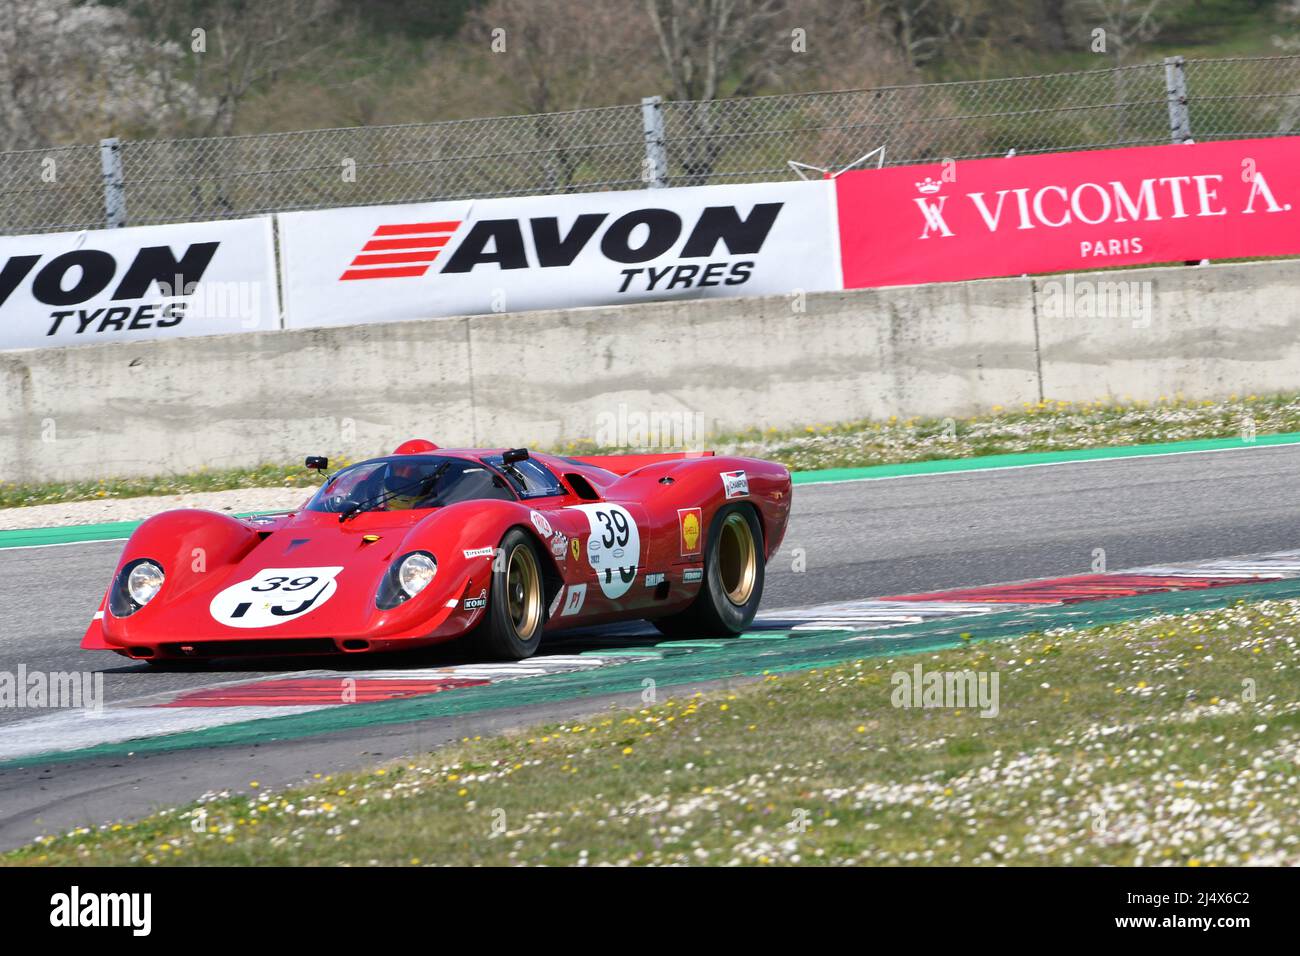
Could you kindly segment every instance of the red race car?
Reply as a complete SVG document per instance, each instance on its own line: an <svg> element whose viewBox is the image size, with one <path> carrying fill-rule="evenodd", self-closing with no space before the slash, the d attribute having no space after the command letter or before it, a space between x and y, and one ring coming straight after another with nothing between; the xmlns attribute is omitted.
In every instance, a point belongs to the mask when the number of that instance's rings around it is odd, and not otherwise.
<svg viewBox="0 0 1300 956"><path fill-rule="evenodd" d="M356 463L333 474L298 512L243 519L201 510L168 511L146 520L131 537L81 647L152 661L264 654L363 653L429 645L469 635L485 659L522 659L534 654L546 630L647 618L665 634L682 637L738 634L752 621L762 594L765 566L784 538L793 487L787 468L767 461L693 453L566 458L512 450L444 450L425 440L411 440L389 456ZM327 459L309 458L306 465L326 471Z"/></svg>

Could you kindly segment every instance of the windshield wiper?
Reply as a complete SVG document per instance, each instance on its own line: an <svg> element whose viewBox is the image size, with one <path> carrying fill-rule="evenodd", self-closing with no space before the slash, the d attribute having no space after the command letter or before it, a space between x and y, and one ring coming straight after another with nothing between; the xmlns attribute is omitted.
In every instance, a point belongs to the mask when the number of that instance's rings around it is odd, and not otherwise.
<svg viewBox="0 0 1300 956"><path fill-rule="evenodd" d="M428 496L436 489L437 482L450 466L451 461L444 461L431 473L395 489L391 489L378 495L354 504L340 514L339 520L340 524L363 511L379 507L396 497L400 497L409 491L419 491L421 498Z"/></svg>

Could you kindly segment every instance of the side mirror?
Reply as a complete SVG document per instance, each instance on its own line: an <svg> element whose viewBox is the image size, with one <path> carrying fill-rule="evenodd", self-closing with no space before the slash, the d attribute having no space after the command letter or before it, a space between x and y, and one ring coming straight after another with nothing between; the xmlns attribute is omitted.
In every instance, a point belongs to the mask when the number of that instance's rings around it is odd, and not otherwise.
<svg viewBox="0 0 1300 956"><path fill-rule="evenodd" d="M521 461L529 459L530 455L528 449L524 448L518 448L505 451L502 457L504 465L508 466L513 465Z"/></svg>
<svg viewBox="0 0 1300 956"><path fill-rule="evenodd" d="M329 459L323 456L308 456L305 460L305 464L306 468L316 470L323 473L327 471Z"/></svg>

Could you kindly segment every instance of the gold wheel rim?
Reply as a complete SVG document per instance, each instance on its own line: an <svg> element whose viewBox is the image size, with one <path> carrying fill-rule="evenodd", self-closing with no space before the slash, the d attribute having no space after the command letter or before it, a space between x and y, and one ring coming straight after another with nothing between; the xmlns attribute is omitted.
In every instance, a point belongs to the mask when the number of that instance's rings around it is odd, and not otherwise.
<svg viewBox="0 0 1300 956"><path fill-rule="evenodd" d="M754 537L748 523L742 514L734 512L727 516L722 527L719 541L718 560L722 588L728 599L733 605L742 606L747 603L753 592L757 571L757 554Z"/></svg>
<svg viewBox="0 0 1300 956"><path fill-rule="evenodd" d="M531 550L525 545L520 544L512 550L507 566L506 580L507 604L510 617L517 635L525 641L531 638L541 615L540 575L536 560Z"/></svg>

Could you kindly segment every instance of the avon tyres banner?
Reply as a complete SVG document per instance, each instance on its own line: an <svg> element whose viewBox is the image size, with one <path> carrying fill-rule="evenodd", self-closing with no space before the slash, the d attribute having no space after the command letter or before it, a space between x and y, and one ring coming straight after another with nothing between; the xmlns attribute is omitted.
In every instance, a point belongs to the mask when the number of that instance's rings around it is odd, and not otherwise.
<svg viewBox="0 0 1300 956"><path fill-rule="evenodd" d="M613 305L649 300L773 294L840 289L831 183L817 182L733 185L351 208L282 214L278 217L288 327L333 325L556 308Z"/></svg>
<svg viewBox="0 0 1300 956"><path fill-rule="evenodd" d="M47 347L273 329L279 327L279 305L271 217L251 219L22 236L0 236L0 349Z"/></svg>
<svg viewBox="0 0 1300 956"><path fill-rule="evenodd" d="M1189 260L1300 254L1300 138L1276 138L949 162L845 173L836 180L844 288L874 287Z"/></svg>

